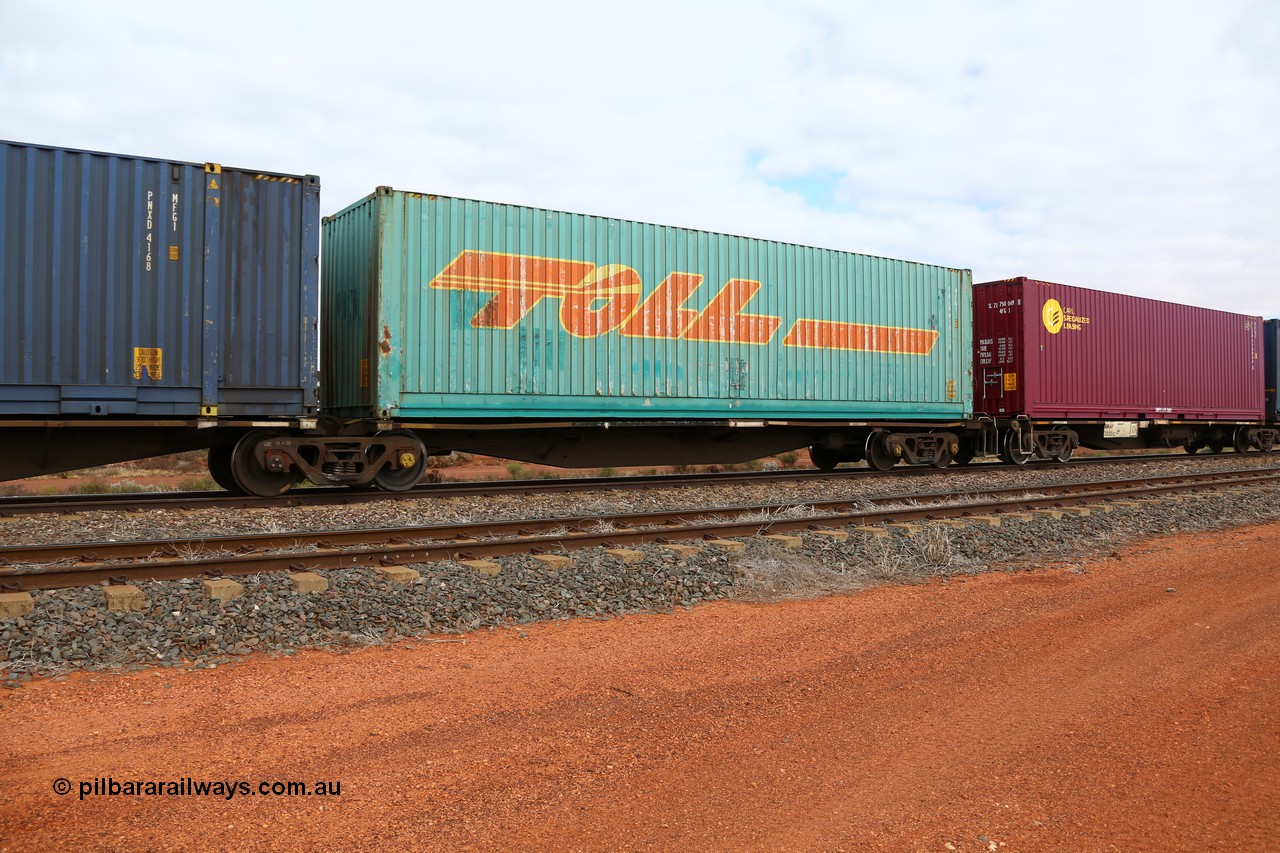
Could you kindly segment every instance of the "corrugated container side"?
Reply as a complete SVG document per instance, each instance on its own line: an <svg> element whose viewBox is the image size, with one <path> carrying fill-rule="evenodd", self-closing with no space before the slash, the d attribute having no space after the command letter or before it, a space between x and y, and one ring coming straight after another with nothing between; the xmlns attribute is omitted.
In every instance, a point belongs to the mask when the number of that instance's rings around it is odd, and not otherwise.
<svg viewBox="0 0 1280 853"><path fill-rule="evenodd" d="M1280 420L1280 393L1278 389L1280 385L1280 319L1266 320L1264 332L1265 376L1267 399L1267 418L1273 420Z"/></svg>
<svg viewBox="0 0 1280 853"><path fill-rule="evenodd" d="M376 252L378 232L376 198L371 196L324 220L321 299L323 319L321 345L322 407L327 411L367 414L374 409L374 392L370 372L374 363L373 308L377 303L381 288Z"/></svg>
<svg viewBox="0 0 1280 853"><path fill-rule="evenodd" d="M975 285L975 408L991 415L1025 414L1033 418L1259 420L1263 409L1262 323L1261 318L1021 278Z"/></svg>
<svg viewBox="0 0 1280 853"><path fill-rule="evenodd" d="M231 170L207 172L204 165L5 142L0 146L0 415L105 415L192 416L215 407L220 415L299 414L315 409L315 362L318 303L318 180Z"/></svg>
<svg viewBox="0 0 1280 853"><path fill-rule="evenodd" d="M221 232L216 239L221 251L223 354L219 382L219 412L226 415L313 413L318 408L317 369L319 322L319 182L314 176L284 176L223 169L222 176Z"/></svg>
<svg viewBox="0 0 1280 853"><path fill-rule="evenodd" d="M350 381L365 359L375 362L376 409L407 418L517 417L620 418L962 418L971 406L971 276L963 270L678 228L485 202L380 190L373 215L359 204L326 223L326 298L327 354L342 364L324 372L341 378L333 398L361 403L338 408L345 415L369 413ZM352 290L375 295L377 316L368 325L353 304ZM372 250L350 229L375 228Z"/></svg>

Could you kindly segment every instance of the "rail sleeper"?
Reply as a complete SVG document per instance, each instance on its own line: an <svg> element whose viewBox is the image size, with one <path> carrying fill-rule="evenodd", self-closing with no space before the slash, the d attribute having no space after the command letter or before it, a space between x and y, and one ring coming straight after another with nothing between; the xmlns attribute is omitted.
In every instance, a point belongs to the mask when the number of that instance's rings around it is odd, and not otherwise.
<svg viewBox="0 0 1280 853"><path fill-rule="evenodd" d="M558 554L535 554L531 555L533 559L550 569L556 570L565 569L571 567L573 562L569 556Z"/></svg>
<svg viewBox="0 0 1280 853"><path fill-rule="evenodd" d="M113 584L107 586L103 589L108 611L121 612L139 611L145 609L147 605L147 599L142 590L132 584Z"/></svg>
<svg viewBox="0 0 1280 853"><path fill-rule="evenodd" d="M401 566L379 566L376 570L388 581L394 584L403 585L408 585L417 581L420 577L420 573L416 570Z"/></svg>
<svg viewBox="0 0 1280 853"><path fill-rule="evenodd" d="M492 577L498 576L501 572L501 565L493 561L481 560L462 560L459 565L469 568L482 575Z"/></svg>
<svg viewBox="0 0 1280 853"><path fill-rule="evenodd" d="M297 592L303 594L321 593L327 591L329 584L328 578L312 572L298 572L290 575L290 579L294 585Z"/></svg>
<svg viewBox="0 0 1280 853"><path fill-rule="evenodd" d="M244 591L243 585L236 581L224 578L203 580L203 586L209 597L215 600L225 601L237 599L243 595Z"/></svg>
<svg viewBox="0 0 1280 853"><path fill-rule="evenodd" d="M0 593L0 617L7 618L14 618L24 616L30 613L35 606L30 592L16 592Z"/></svg>

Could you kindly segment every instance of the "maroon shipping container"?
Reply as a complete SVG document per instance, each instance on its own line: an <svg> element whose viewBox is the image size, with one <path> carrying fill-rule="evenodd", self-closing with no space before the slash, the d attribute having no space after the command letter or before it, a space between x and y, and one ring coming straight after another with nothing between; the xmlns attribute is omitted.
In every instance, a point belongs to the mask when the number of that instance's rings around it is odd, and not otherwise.
<svg viewBox="0 0 1280 853"><path fill-rule="evenodd" d="M1259 421L1264 413L1264 393L1261 318L1022 278L974 285L975 361L975 411L999 418L1025 415L1035 420L1107 420L1138 419Z"/></svg>

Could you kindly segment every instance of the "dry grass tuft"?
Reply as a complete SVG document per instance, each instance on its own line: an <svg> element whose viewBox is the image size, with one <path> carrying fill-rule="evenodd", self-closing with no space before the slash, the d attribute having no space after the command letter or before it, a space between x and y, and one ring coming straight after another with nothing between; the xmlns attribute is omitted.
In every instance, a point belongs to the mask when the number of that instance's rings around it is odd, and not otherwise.
<svg viewBox="0 0 1280 853"><path fill-rule="evenodd" d="M772 601L806 599L834 593L852 592L869 585L866 577L830 569L800 555L766 550L742 557L737 563L741 578L735 583L736 599L750 601Z"/></svg>

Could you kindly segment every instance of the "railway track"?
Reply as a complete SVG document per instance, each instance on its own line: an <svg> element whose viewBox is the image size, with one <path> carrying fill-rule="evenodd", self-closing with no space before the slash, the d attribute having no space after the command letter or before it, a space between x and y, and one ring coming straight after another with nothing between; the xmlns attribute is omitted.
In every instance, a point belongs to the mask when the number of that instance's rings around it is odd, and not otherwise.
<svg viewBox="0 0 1280 853"><path fill-rule="evenodd" d="M299 489L277 498L235 496L222 492L153 492L86 495L17 496L0 498L0 518L46 513L70 514L94 511L141 512L157 509L191 510L209 508L246 508L348 505L391 500L532 493L592 491L613 488L635 489L764 482L792 482L812 479L862 477L922 477L967 471L1057 467L1060 463L1039 461L1021 466L1000 462L988 462L940 470L928 467L898 468L883 472L867 468L845 468L827 472L815 469L600 477L527 480L425 483L406 492L360 491L344 488L322 487ZM1072 467L1106 464L1133 464L1157 461L1221 461L1228 456L1158 454L1137 456L1091 457L1070 461Z"/></svg>
<svg viewBox="0 0 1280 853"><path fill-rule="evenodd" d="M1280 469L1244 469L1158 477L917 495L907 500L902 497L720 507L623 514L606 517L571 517L346 531L305 531L165 541L156 540L0 547L0 590L15 591L191 577L400 565L493 556L700 539L717 539L799 531L830 530L856 525L936 520L1060 508L1234 486L1280 482Z"/></svg>

